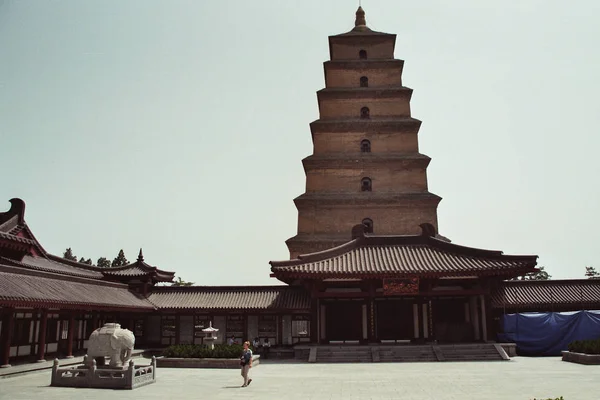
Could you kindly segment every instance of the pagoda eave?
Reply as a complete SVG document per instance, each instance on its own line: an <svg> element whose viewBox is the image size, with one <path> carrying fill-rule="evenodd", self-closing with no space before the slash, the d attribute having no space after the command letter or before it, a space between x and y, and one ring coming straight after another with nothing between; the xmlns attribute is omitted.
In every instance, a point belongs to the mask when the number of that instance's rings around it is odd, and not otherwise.
<svg viewBox="0 0 600 400"><path fill-rule="evenodd" d="M375 45L393 40L395 42L397 35L393 34L368 30L370 31L356 31L352 30L348 32L336 35L332 35L328 37L330 45L335 44L358 45Z"/></svg>
<svg viewBox="0 0 600 400"><path fill-rule="evenodd" d="M325 70L346 70L350 69L352 70L375 69L402 69L404 65L404 60L396 59L367 59L365 60L335 60L325 61L323 64Z"/></svg>
<svg viewBox="0 0 600 400"><path fill-rule="evenodd" d="M348 119L320 119L315 121L310 124L311 132L314 136L315 133L349 133L353 132L364 133L418 133L420 127L422 122L413 118L408 117L404 118L379 118L363 119L358 118Z"/></svg>
<svg viewBox="0 0 600 400"><path fill-rule="evenodd" d="M398 208L405 207L436 207L443 198L429 192L414 192L410 193L384 192L377 193L369 192L335 193L314 193L306 192L293 200L298 210L310 206L346 207L361 206L382 206L389 207L390 205Z"/></svg>
<svg viewBox="0 0 600 400"><path fill-rule="evenodd" d="M317 94L319 103L323 100L339 100L362 99L370 100L383 99L399 99L410 100L413 92L412 89L399 85L396 87L375 87L353 88L326 88L318 91Z"/></svg>
<svg viewBox="0 0 600 400"><path fill-rule="evenodd" d="M345 154L338 156L318 156L312 155L307 157L302 160L305 172L317 169L337 169L341 168L360 169L382 165L389 166L399 170L422 169L426 169L431 161L430 157L420 154L397 154L357 153L353 156L349 156Z"/></svg>

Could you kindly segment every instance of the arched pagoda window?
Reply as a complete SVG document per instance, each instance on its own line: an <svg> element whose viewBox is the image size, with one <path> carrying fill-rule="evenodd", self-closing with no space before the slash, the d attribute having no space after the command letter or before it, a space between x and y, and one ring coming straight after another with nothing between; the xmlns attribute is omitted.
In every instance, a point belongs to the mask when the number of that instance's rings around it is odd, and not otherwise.
<svg viewBox="0 0 600 400"><path fill-rule="evenodd" d="M372 191L372 181L370 178L366 177L365 177L361 179L361 191Z"/></svg>
<svg viewBox="0 0 600 400"><path fill-rule="evenodd" d="M364 76L360 77L360 87L368 87L368 77Z"/></svg>
<svg viewBox="0 0 600 400"><path fill-rule="evenodd" d="M367 51L363 49L362 48L359 52L359 58L362 59L367 59Z"/></svg>
<svg viewBox="0 0 600 400"><path fill-rule="evenodd" d="M360 118L363 119L369 119L370 117L370 111L368 107L362 107L360 111Z"/></svg>
<svg viewBox="0 0 600 400"><path fill-rule="evenodd" d="M369 140L365 139L364 138L361 142L360 149L361 147L361 152L366 153L370 153L371 151L371 144Z"/></svg>
<svg viewBox="0 0 600 400"><path fill-rule="evenodd" d="M373 222L370 218L366 218L362 220L362 223L365 227L365 233L373 233Z"/></svg>

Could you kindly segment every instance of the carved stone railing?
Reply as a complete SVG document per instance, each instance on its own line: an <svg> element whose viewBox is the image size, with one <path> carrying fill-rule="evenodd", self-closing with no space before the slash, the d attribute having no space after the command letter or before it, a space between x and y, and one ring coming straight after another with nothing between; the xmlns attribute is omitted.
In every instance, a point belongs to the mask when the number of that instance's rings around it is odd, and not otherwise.
<svg viewBox="0 0 600 400"><path fill-rule="evenodd" d="M55 359L52 371L51 386L76 387L99 388L124 389L134 389L138 387L156 382L156 358L152 356L152 361L150 365L142 366L136 366L132 360L130 360L128 367L121 368L101 367L97 367L95 360L90 364L87 363L87 355L84 359L83 364L73 367L60 367L58 359Z"/></svg>

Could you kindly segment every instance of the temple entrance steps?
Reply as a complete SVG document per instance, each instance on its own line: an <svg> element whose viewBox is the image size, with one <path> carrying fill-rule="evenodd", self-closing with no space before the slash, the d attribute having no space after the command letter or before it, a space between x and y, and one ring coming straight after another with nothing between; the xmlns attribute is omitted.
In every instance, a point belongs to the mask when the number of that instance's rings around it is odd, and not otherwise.
<svg viewBox="0 0 600 400"><path fill-rule="evenodd" d="M414 346L410 345L404 345L402 346L379 346L379 356L381 362L419 362L438 361L432 345L418 345Z"/></svg>
<svg viewBox="0 0 600 400"><path fill-rule="evenodd" d="M439 345L435 344L417 345L383 345L379 344L363 345L325 345L313 346L307 345L294 349L303 355L297 358L314 363L358 363L381 362L423 362L466 361L501 361L510 359L502 347L494 343L473 343L471 344Z"/></svg>
<svg viewBox="0 0 600 400"><path fill-rule="evenodd" d="M320 363L355 363L372 362L372 352L370 346L353 346L322 346L316 347L316 358L315 362Z"/></svg>
<svg viewBox="0 0 600 400"><path fill-rule="evenodd" d="M492 343L483 343L479 344L444 345L439 347L443 355L445 361L497 361L508 360L509 358L500 346Z"/></svg>

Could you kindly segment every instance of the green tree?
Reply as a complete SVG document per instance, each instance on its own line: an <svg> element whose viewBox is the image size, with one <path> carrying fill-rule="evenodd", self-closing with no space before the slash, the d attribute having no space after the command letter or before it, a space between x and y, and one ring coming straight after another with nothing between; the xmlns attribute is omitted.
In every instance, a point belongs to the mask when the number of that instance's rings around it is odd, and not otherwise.
<svg viewBox="0 0 600 400"><path fill-rule="evenodd" d="M101 268L110 268L111 266L111 262L107 258L101 257L97 260L97 266Z"/></svg>
<svg viewBox="0 0 600 400"><path fill-rule="evenodd" d="M195 285L194 284L194 282L191 282L183 281L181 277L178 277L176 281L171 284L171 286L183 286L187 287Z"/></svg>
<svg viewBox="0 0 600 400"><path fill-rule="evenodd" d="M88 258L87 260L82 257L79 259L79 263L85 263L83 264L93 265L92 262L92 260Z"/></svg>
<svg viewBox="0 0 600 400"><path fill-rule="evenodd" d="M128 260L126 258L123 250L121 249L119 252L117 257L113 260L111 265L112 267L116 267L123 266L129 264Z"/></svg>
<svg viewBox="0 0 600 400"><path fill-rule="evenodd" d="M515 277L517 278L513 278L510 280L549 280L551 279L551 275L550 275L545 271L545 267L542 266L538 268L538 271L529 273L523 276Z"/></svg>
<svg viewBox="0 0 600 400"><path fill-rule="evenodd" d="M77 257L73 254L72 250L69 246L63 254L63 258L73 261L77 261Z"/></svg>
<svg viewBox="0 0 600 400"><path fill-rule="evenodd" d="M586 266L585 269L586 269L585 276L589 278L590 279L600 279L600 274L594 267L590 266Z"/></svg>

